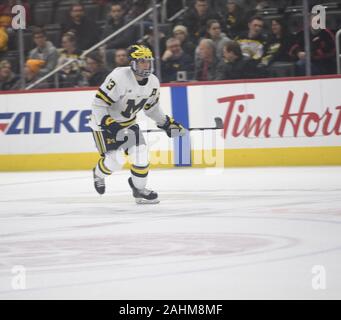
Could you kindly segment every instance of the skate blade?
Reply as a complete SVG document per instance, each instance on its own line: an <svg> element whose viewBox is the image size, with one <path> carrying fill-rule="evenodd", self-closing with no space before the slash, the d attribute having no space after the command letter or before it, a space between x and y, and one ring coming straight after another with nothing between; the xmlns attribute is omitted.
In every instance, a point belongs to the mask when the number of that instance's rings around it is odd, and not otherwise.
<svg viewBox="0 0 341 320"><path fill-rule="evenodd" d="M135 198L136 205L137 204L157 204L161 201L159 199L147 200L148 199L139 198Z"/></svg>

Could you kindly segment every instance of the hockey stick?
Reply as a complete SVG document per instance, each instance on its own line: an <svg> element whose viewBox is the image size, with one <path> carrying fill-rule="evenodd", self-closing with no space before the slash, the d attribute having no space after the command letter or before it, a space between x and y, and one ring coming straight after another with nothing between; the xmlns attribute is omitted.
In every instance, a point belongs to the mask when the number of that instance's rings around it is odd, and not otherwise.
<svg viewBox="0 0 341 320"><path fill-rule="evenodd" d="M198 127L190 128L186 129L189 131L193 131L210 130L216 130L223 129L224 126L223 123L222 119L220 117L216 117L214 118L216 126L214 127ZM149 129L147 130L142 130L143 133L156 132L162 132L165 130L159 129Z"/></svg>

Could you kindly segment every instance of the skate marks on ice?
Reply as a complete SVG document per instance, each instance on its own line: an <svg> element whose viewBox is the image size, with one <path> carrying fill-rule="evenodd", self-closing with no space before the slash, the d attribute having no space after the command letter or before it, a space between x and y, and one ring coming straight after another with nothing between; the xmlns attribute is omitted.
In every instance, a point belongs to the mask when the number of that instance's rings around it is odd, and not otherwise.
<svg viewBox="0 0 341 320"><path fill-rule="evenodd" d="M149 183L160 193L161 204L154 206L136 206L126 183L127 173L119 173L108 185L108 194L101 197L93 194L91 177L84 172L70 173L72 180L65 179L65 173L33 174L17 174L10 177L12 183L0 197L0 298L17 297L21 298L38 297L88 297L83 288L93 297L98 287L102 289L94 297L109 297L115 286L123 289L115 294L116 298L128 296L123 283L148 282L147 295L158 288L160 282L166 282L174 289L183 286L184 296L189 282L195 286L189 279L197 274L208 293L211 285L208 280L214 278L227 285L234 280L226 274L227 270L234 270L234 277L245 278L245 269L250 267L260 273L292 266L288 261L295 262L295 266L312 259L329 265L340 264L340 246L341 240L340 169L319 169L319 175L310 167L304 170L303 178L297 182L298 170L253 169L227 170L221 175L207 177L199 170L154 171ZM11 275L10 271L13 265L25 265L28 275L28 288L24 291L14 291L10 286ZM334 280L337 290L341 288L340 277ZM218 297L225 298L227 291L216 292ZM203 291L201 298L212 297ZM53 180L36 183L46 179L47 174ZM167 298L168 294L164 292L159 296Z"/></svg>

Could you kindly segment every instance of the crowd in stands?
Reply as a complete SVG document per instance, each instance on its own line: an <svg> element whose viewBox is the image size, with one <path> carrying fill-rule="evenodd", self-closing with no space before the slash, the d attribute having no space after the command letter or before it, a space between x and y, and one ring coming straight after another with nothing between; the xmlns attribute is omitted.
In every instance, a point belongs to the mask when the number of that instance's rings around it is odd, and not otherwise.
<svg viewBox="0 0 341 320"><path fill-rule="evenodd" d="M297 76L305 74L306 55L303 30L291 31L285 10L265 21L261 11L271 7L284 8L290 3L299 5L302 1L222 0L190 0L186 11L176 19L167 24L167 30L159 30L160 61L162 82L185 81L204 81L272 77L280 75ZM86 0L86 4L90 4L104 13L104 19L98 23L91 10L86 12L84 1L70 2L67 12L57 24L61 32L58 38L50 38L44 25L37 24L32 13L37 1L21 0L26 10L26 20L31 31L33 48L25 51L24 81L27 86L61 65L61 70L55 75L38 84L37 88L99 86L112 68L129 65L126 48L136 42L147 46L154 50L155 33L150 15L142 23L144 31L141 35L141 23L137 23L109 41L98 49L82 58L83 52L125 25L151 6L151 0ZM19 75L18 63L10 59L11 51L17 50L17 31L11 28L12 13L11 9L17 0L5 0L0 3L0 90L14 90L23 88L23 82ZM312 29L310 38L312 70L313 75L334 74L336 69L335 30L326 29ZM168 10L169 15L183 8L182 1L171 0L172 6ZM52 8L59 5L57 0L50 0ZM67 66L62 67L66 62L70 62Z"/></svg>

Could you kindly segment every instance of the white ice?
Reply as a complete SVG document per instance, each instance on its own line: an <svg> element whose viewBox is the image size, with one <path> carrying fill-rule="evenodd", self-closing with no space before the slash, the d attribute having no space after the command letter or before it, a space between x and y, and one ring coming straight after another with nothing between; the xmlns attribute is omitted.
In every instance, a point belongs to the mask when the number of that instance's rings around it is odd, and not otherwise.
<svg viewBox="0 0 341 320"><path fill-rule="evenodd" d="M244 299L341 299L341 167L299 167L295 168L197 169L151 170L148 186L159 192L161 204L136 206L127 183L128 171L117 172L107 180L107 193L101 197L93 190L91 172L0 173L0 299ZM14 266L23 266L26 273L16 273Z"/></svg>

